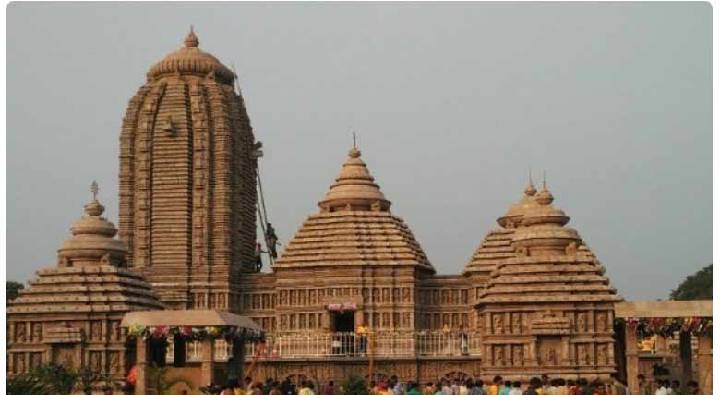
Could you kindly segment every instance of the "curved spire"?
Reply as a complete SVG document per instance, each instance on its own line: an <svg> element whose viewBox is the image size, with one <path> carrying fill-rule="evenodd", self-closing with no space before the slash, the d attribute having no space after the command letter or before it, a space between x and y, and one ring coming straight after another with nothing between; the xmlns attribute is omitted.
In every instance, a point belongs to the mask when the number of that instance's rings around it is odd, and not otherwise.
<svg viewBox="0 0 720 395"><path fill-rule="evenodd" d="M389 211L390 203L385 197L376 183L374 178L370 173L365 163L361 158L361 152L354 143L348 154L348 158L344 162L340 173L323 200L319 202L320 208L325 211L338 211L342 210L363 211Z"/></svg>

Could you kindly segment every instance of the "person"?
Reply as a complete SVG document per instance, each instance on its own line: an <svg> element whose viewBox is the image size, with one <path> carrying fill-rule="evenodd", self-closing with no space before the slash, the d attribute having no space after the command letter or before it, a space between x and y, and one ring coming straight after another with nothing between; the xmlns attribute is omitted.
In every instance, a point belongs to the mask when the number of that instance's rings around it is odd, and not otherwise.
<svg viewBox="0 0 720 395"><path fill-rule="evenodd" d="M499 395L499 387L503 380L501 376L497 375L493 378L493 380L492 384L488 387L487 394L490 395Z"/></svg>
<svg viewBox="0 0 720 395"><path fill-rule="evenodd" d="M666 381L662 379L661 379L657 381L657 388L655 392L655 395L668 395Z"/></svg>
<svg viewBox="0 0 720 395"><path fill-rule="evenodd" d="M263 253L261 245L258 241L256 244L255 255L254 257L255 261L255 271L259 273L261 271L262 267L262 253Z"/></svg>
<svg viewBox="0 0 720 395"><path fill-rule="evenodd" d="M680 382L677 380L672 380L672 381L668 390L668 394L677 395L679 395L680 387Z"/></svg>
<svg viewBox="0 0 720 395"><path fill-rule="evenodd" d="M512 388L510 392L510 395L522 395L521 384L521 382L519 381L514 381L512 384Z"/></svg>
<svg viewBox="0 0 720 395"><path fill-rule="evenodd" d="M593 391L592 387L589 383L587 379L581 377L578 381L578 390L580 395L592 395Z"/></svg>
<svg viewBox="0 0 720 395"><path fill-rule="evenodd" d="M367 345L367 328L365 325L361 324L359 325L358 325L356 329L356 333L358 341L358 351L361 355L366 353Z"/></svg>
<svg viewBox="0 0 720 395"><path fill-rule="evenodd" d="M540 379L541 381L540 387L536 388L536 392L540 395L547 395L550 384L549 381L549 376L546 374L542 374Z"/></svg>
<svg viewBox="0 0 720 395"><path fill-rule="evenodd" d="M651 390L650 385L646 380L645 376L642 374L638 374L637 376L639 387L639 395L651 395Z"/></svg>
<svg viewBox="0 0 720 395"><path fill-rule="evenodd" d="M485 389L483 388L484 384L482 380L476 380L472 386L469 395L486 395Z"/></svg>
<svg viewBox="0 0 720 395"><path fill-rule="evenodd" d="M437 382L434 387L435 387L435 391L434 395L444 395L443 386L441 382Z"/></svg>
<svg viewBox="0 0 720 395"><path fill-rule="evenodd" d="M225 385L222 390L221 395L234 395L234 390L231 385Z"/></svg>
<svg viewBox="0 0 720 395"><path fill-rule="evenodd" d="M699 385L697 381L692 380L687 382L688 392L689 395L702 395L702 393L700 390Z"/></svg>
<svg viewBox="0 0 720 395"><path fill-rule="evenodd" d="M506 380L500 388L499 393L499 395L509 395L510 392L512 388L512 384L511 381L507 380Z"/></svg>
<svg viewBox="0 0 720 395"><path fill-rule="evenodd" d="M532 377L527 388L522 394L525 395L538 395L537 389L541 387L542 386L542 382L540 378L536 377Z"/></svg>
<svg viewBox="0 0 720 395"><path fill-rule="evenodd" d="M273 380L269 394L270 395L283 395L280 389L280 384L278 381L274 380Z"/></svg>
<svg viewBox="0 0 720 395"><path fill-rule="evenodd" d="M278 238L273 227L268 221L266 231L266 241L270 255L274 258L277 258L277 250Z"/></svg>
<svg viewBox="0 0 720 395"><path fill-rule="evenodd" d="M442 393L445 395L453 395L452 392L451 387L448 381L447 380L443 380L442 385Z"/></svg>
<svg viewBox="0 0 720 395"><path fill-rule="evenodd" d="M458 395L468 395L469 391L469 390L472 386L472 381L466 381L464 382L460 382L458 386Z"/></svg>
<svg viewBox="0 0 720 395"><path fill-rule="evenodd" d="M424 395L434 395L436 391L434 384L431 382L427 382L424 387L422 393Z"/></svg>
<svg viewBox="0 0 720 395"><path fill-rule="evenodd" d="M302 380L301 382L300 389L298 393L298 395L310 395L309 392L308 382L306 380Z"/></svg>
<svg viewBox="0 0 720 395"><path fill-rule="evenodd" d="M401 382L397 376L392 374L391 378L392 386L391 385L392 393L394 395L403 395L403 386Z"/></svg>
<svg viewBox="0 0 720 395"><path fill-rule="evenodd" d="M565 379L559 378L556 382L555 395L568 395L568 390L569 388L567 387Z"/></svg>
<svg viewBox="0 0 720 395"><path fill-rule="evenodd" d="M383 381L378 384L378 390L376 391L378 395L390 395L388 383L387 383Z"/></svg>
<svg viewBox="0 0 720 395"><path fill-rule="evenodd" d="M331 379L325 387L323 393L325 395L334 395L335 393L334 383Z"/></svg>
<svg viewBox="0 0 720 395"><path fill-rule="evenodd" d="M414 382L409 382L407 392L404 393L407 395L421 395L420 391L417 388L417 384Z"/></svg>

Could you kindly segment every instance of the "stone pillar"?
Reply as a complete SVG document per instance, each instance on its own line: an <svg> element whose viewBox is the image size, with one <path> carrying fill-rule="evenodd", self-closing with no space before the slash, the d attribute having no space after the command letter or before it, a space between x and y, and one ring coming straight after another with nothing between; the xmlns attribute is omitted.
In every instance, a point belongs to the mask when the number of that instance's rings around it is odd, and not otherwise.
<svg viewBox="0 0 720 395"><path fill-rule="evenodd" d="M146 371L148 363L147 358L147 343L143 338L138 337L136 341L136 355L137 377L137 381L135 385L135 395L146 395L147 387L147 373Z"/></svg>
<svg viewBox="0 0 720 395"><path fill-rule="evenodd" d="M201 354L200 358L201 364L201 385L208 385L214 381L214 343L213 339L208 338L200 341L201 350Z"/></svg>
<svg viewBox="0 0 720 395"><path fill-rule="evenodd" d="M692 380L692 359L691 338L691 334L688 332L682 331L684 332L680 332L679 346L679 350L681 365L681 371L682 377L681 382L686 383L690 380Z"/></svg>
<svg viewBox="0 0 720 395"><path fill-rule="evenodd" d="M712 356L712 337L704 335L698 336L698 354L697 358L698 368L698 381L701 392L706 395L711 395L713 387Z"/></svg>
<svg viewBox="0 0 720 395"><path fill-rule="evenodd" d="M639 360L637 344L637 336L634 328L632 328L626 324L624 324L625 330L625 343L626 365L627 379L628 389L631 394L639 394L639 383L637 377L639 373Z"/></svg>

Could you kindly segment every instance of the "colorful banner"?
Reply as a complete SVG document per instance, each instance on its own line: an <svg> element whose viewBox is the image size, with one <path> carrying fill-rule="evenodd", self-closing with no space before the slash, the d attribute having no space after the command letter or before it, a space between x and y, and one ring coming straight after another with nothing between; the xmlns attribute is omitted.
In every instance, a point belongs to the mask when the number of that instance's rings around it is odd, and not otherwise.
<svg viewBox="0 0 720 395"><path fill-rule="evenodd" d="M343 303L338 303L328 304L326 308L330 311L344 312L345 311L356 311L357 307L356 303L352 302L347 302Z"/></svg>
<svg viewBox="0 0 720 395"><path fill-rule="evenodd" d="M134 324L127 327L127 333L128 337L138 337L146 340L149 338L165 338L179 336L195 340L210 338L223 338L229 340L236 338L254 342L264 340L264 333L256 330L231 326L146 326Z"/></svg>
<svg viewBox="0 0 720 395"><path fill-rule="evenodd" d="M712 335L712 317L676 317L672 318L650 317L644 317L640 318L634 317L629 317L625 319L625 324L630 328L634 329L639 337L647 337L655 335L666 337L672 337L677 332L690 332L693 336L704 335Z"/></svg>

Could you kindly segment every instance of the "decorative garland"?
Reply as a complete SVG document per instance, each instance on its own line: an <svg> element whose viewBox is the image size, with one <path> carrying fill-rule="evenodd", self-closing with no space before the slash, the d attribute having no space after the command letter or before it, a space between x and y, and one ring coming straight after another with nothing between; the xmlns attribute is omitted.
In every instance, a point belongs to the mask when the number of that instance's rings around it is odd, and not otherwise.
<svg viewBox="0 0 720 395"><path fill-rule="evenodd" d="M164 325L158 326L145 326L137 324L131 324L126 331L129 337L141 338L144 340L151 338L159 339L173 337L182 337L194 340L223 338L228 340L237 338L252 342L264 340L264 333L256 330L231 326L168 326Z"/></svg>
<svg viewBox="0 0 720 395"><path fill-rule="evenodd" d="M649 337L655 335L666 337L672 337L675 332L690 332L693 336L704 335L712 335L712 317L689 317L681 318L675 317L671 318L649 317L644 317L640 318L634 317L629 317L624 319L626 325L630 328L634 329L639 337ZM617 319L622 320L622 318Z"/></svg>

